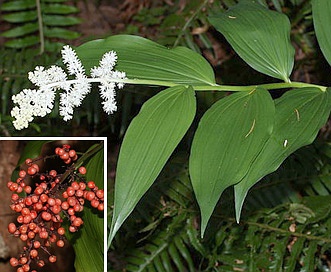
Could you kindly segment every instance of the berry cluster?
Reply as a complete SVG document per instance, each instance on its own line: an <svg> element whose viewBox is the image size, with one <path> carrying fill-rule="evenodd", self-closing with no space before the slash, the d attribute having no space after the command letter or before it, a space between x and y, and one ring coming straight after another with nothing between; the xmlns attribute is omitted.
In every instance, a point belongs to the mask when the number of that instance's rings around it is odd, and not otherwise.
<svg viewBox="0 0 331 272"><path fill-rule="evenodd" d="M70 223L69 232L76 232L83 223L83 219L76 214L83 210L85 201L89 201L92 207L96 208L100 211L104 209L104 191L98 188L93 181L86 182L84 176L86 173L86 169L83 165L76 170L73 166L68 167L65 174L60 174L55 170L51 170L46 173L40 173L39 165L35 162L41 158L33 160L27 158L25 162L28 171L21 170L16 182L10 181L6 185L12 192L10 208L18 214L17 219L17 223L10 223L8 226L8 232L19 238L27 244L18 258L10 258L10 264L14 267L18 267L16 272L21 272L30 271L33 260L37 267L43 267L45 263L42 255L48 256L48 261L52 263L56 261L56 256L50 253L48 249L53 243L59 247L63 247L65 243L65 228L61 225L65 219ZM55 149L55 155L61 158L65 164L69 164L77 160L78 156L75 150L71 149L69 145L64 145ZM25 183L28 177L38 178L39 182L35 184L35 189ZM40 250L46 253L40 255Z"/></svg>

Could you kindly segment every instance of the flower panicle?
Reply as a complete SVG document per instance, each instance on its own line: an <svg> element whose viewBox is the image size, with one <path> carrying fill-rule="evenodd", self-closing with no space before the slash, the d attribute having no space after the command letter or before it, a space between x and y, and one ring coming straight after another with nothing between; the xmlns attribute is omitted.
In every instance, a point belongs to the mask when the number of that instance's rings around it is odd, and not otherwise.
<svg viewBox="0 0 331 272"><path fill-rule="evenodd" d="M61 51L62 59L66 67L67 72L59 66L54 65L47 69L42 66L37 66L34 71L28 72L28 79L38 88L34 89L24 89L19 93L11 97L15 105L11 111L11 115L14 119L13 124L16 129L20 130L28 127L29 123L33 121L35 117L43 117L50 113L53 109L56 96L56 91L61 90L59 104L59 113L65 121L71 120L74 112L74 108L79 107L86 96L91 90L93 82L100 82L99 89L104 111L109 114L117 110L115 87L120 89L124 87L124 83L115 81L118 79L126 79L126 73L114 70L117 60L117 54L113 51L108 52L103 55L98 66L93 67L90 72L91 78L87 77L81 61L74 50L66 44Z"/></svg>

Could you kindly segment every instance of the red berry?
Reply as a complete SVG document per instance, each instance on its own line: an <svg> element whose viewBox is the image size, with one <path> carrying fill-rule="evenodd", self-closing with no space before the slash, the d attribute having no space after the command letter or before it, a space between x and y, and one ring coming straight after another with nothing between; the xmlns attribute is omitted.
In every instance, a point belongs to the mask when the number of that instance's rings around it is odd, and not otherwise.
<svg viewBox="0 0 331 272"><path fill-rule="evenodd" d="M57 231L59 235L64 235L65 233L65 229L62 227L60 227L60 229L59 227Z"/></svg>
<svg viewBox="0 0 331 272"><path fill-rule="evenodd" d="M29 239L33 239L35 237L35 233L33 231L29 231L28 233L28 237Z"/></svg>
<svg viewBox="0 0 331 272"><path fill-rule="evenodd" d="M95 183L93 181L89 181L87 185L90 189L93 189L95 187Z"/></svg>
<svg viewBox="0 0 331 272"><path fill-rule="evenodd" d="M15 191L17 190L19 185L18 184L13 182L13 184L12 182L9 188L10 190L14 192Z"/></svg>
<svg viewBox="0 0 331 272"><path fill-rule="evenodd" d="M10 260L10 265L14 267L16 267L19 263L19 262L16 258L12 257Z"/></svg>
<svg viewBox="0 0 331 272"><path fill-rule="evenodd" d="M91 206L95 208L99 208L98 207L100 203L97 199L93 199L91 202Z"/></svg>
<svg viewBox="0 0 331 272"><path fill-rule="evenodd" d="M100 203L97 208L98 208L99 211L103 211L104 209L104 203Z"/></svg>
<svg viewBox="0 0 331 272"><path fill-rule="evenodd" d="M43 193L44 189L40 186L39 186L35 188L34 193L37 195L41 195Z"/></svg>
<svg viewBox="0 0 331 272"><path fill-rule="evenodd" d="M32 163L32 159L28 158L25 160L25 164L28 166L30 166Z"/></svg>
<svg viewBox="0 0 331 272"><path fill-rule="evenodd" d="M60 156L62 156L65 152L65 150L61 148L57 148L56 151L57 149L57 153L56 154Z"/></svg>
<svg viewBox="0 0 331 272"><path fill-rule="evenodd" d="M81 168L80 166L78 170L80 174L85 175L87 171L85 167L83 166L81 166Z"/></svg>
<svg viewBox="0 0 331 272"><path fill-rule="evenodd" d="M46 231L41 231L39 234L40 238L43 239L47 239L48 237L48 232Z"/></svg>
<svg viewBox="0 0 331 272"><path fill-rule="evenodd" d="M30 194L32 190L31 186L26 186L25 185L24 190L27 194Z"/></svg>
<svg viewBox="0 0 331 272"><path fill-rule="evenodd" d="M39 241L34 241L33 245L35 249L36 247L36 249L40 248L41 245ZM30 252L30 254L31 254L31 253Z"/></svg>
<svg viewBox="0 0 331 272"><path fill-rule="evenodd" d="M56 177L57 173L57 171L55 170L51 170L49 173L50 176L55 177Z"/></svg>
<svg viewBox="0 0 331 272"><path fill-rule="evenodd" d="M75 181L71 183L71 187L76 191L80 189L80 187L78 183L78 182Z"/></svg>
<svg viewBox="0 0 331 272"><path fill-rule="evenodd" d="M86 183L82 182L79 183L80 189L84 191L86 188Z"/></svg>
<svg viewBox="0 0 331 272"><path fill-rule="evenodd" d="M69 159L70 157L69 158L69 153L68 152L64 152L66 153L62 153L64 154L59 157L63 160L64 160L64 161Z"/></svg>
<svg viewBox="0 0 331 272"><path fill-rule="evenodd" d="M30 214L30 210L27 208L23 208L21 212L22 215L25 216Z"/></svg>
<svg viewBox="0 0 331 272"><path fill-rule="evenodd" d="M36 249L32 249L30 252L31 259L32 258L36 258L38 255L38 251Z"/></svg>
<svg viewBox="0 0 331 272"><path fill-rule="evenodd" d="M67 144L63 144L63 148L66 150L70 150L71 146Z"/></svg>
<svg viewBox="0 0 331 272"><path fill-rule="evenodd" d="M85 197L88 201L92 201L95 197L95 193L91 191L89 191L86 195L86 197Z"/></svg>
<svg viewBox="0 0 331 272"><path fill-rule="evenodd" d="M56 202L54 198L48 198L47 202L50 206L54 206Z"/></svg>
<svg viewBox="0 0 331 272"><path fill-rule="evenodd" d="M38 267L43 267L45 264L46 263L42 260L38 260L37 263Z"/></svg>
<svg viewBox="0 0 331 272"><path fill-rule="evenodd" d="M14 182L10 181L8 183L7 181L7 186L10 190L10 188L13 183Z"/></svg>
<svg viewBox="0 0 331 272"><path fill-rule="evenodd" d="M67 201L63 201L65 202L62 202L61 207L63 210L67 210L70 206Z"/></svg>
<svg viewBox="0 0 331 272"><path fill-rule="evenodd" d="M41 193L39 200L44 203L48 201L48 195L43 193L42 195Z"/></svg>
<svg viewBox="0 0 331 272"><path fill-rule="evenodd" d="M74 150L70 150L69 153L70 158L72 158L76 156L76 151Z"/></svg>
<svg viewBox="0 0 331 272"><path fill-rule="evenodd" d="M17 218L17 222L21 224L23 223L24 219L25 218L21 215L20 214Z"/></svg>
<svg viewBox="0 0 331 272"><path fill-rule="evenodd" d="M52 215L48 212L44 211L43 213L42 211L41 217L46 221L50 221L52 217Z"/></svg>
<svg viewBox="0 0 331 272"><path fill-rule="evenodd" d="M30 270L30 266L28 264L24 264L22 267L23 271L28 272Z"/></svg>
<svg viewBox="0 0 331 272"><path fill-rule="evenodd" d="M73 226L70 226L69 229L70 232L76 232L77 230L77 228Z"/></svg>
<svg viewBox="0 0 331 272"><path fill-rule="evenodd" d="M17 201L19 198L18 194L14 194L14 192L11 197L11 198L13 201Z"/></svg>
<svg viewBox="0 0 331 272"><path fill-rule="evenodd" d="M26 241L28 238L27 234L22 234L21 233L20 238L22 241Z"/></svg>
<svg viewBox="0 0 331 272"><path fill-rule="evenodd" d="M35 167L31 166L28 168L28 174L31 176L35 175L37 173L37 169Z"/></svg>
<svg viewBox="0 0 331 272"><path fill-rule="evenodd" d="M49 257L49 261L52 263L56 262L56 256L52 255L50 256Z"/></svg>
<svg viewBox="0 0 331 272"><path fill-rule="evenodd" d="M66 164L70 164L72 160L71 159L71 158L66 159L68 160L64 160L65 165Z"/></svg>
<svg viewBox="0 0 331 272"><path fill-rule="evenodd" d="M19 176L20 178L24 178L26 175L26 171L22 170L19 171Z"/></svg>
<svg viewBox="0 0 331 272"><path fill-rule="evenodd" d="M69 197L74 195L75 193L75 189L73 187L69 186L66 191Z"/></svg>
<svg viewBox="0 0 331 272"><path fill-rule="evenodd" d="M21 264L26 264L28 260L27 257L21 257L19 261Z"/></svg>
<svg viewBox="0 0 331 272"><path fill-rule="evenodd" d="M58 240L57 243L58 248L59 247L63 247L64 245L64 241L62 240Z"/></svg>
<svg viewBox="0 0 331 272"><path fill-rule="evenodd" d="M57 214L61 212L61 207L58 205L54 205L54 207L53 205L51 209L54 214Z"/></svg>
<svg viewBox="0 0 331 272"><path fill-rule="evenodd" d="M99 199L102 199L104 196L104 191L102 190L97 190L96 195Z"/></svg>
<svg viewBox="0 0 331 272"><path fill-rule="evenodd" d="M16 230L17 229L15 224L14 223L10 223L8 226L8 229L9 233L14 234L14 233Z"/></svg>

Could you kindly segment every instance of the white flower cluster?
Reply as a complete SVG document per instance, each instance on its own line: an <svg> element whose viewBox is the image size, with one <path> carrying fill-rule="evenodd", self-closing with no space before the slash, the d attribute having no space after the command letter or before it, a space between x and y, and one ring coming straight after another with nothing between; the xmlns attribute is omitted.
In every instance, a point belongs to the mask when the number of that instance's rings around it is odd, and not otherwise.
<svg viewBox="0 0 331 272"><path fill-rule="evenodd" d="M84 67L73 49L68 46L64 46L61 52L63 61L68 71L68 75L61 67L53 66L47 69L41 66L36 67L34 72L29 72L28 77L31 82L40 89L25 89L12 97L13 102L18 105L11 110L11 116L16 119L12 122L17 131L28 127L29 123L33 121L34 117L43 117L50 113L53 108L57 90L63 90L60 94L59 111L65 121L72 119L74 108L80 106L84 98L91 91L91 82L100 82L100 95L103 100L103 108L106 113L113 113L117 109L115 97L115 87L123 88L124 83L116 81L126 79L125 73L114 70L117 59L117 54L113 51L104 54L98 66L91 69L91 74L92 78L88 78L85 73ZM68 79L68 76L74 76L74 79Z"/></svg>

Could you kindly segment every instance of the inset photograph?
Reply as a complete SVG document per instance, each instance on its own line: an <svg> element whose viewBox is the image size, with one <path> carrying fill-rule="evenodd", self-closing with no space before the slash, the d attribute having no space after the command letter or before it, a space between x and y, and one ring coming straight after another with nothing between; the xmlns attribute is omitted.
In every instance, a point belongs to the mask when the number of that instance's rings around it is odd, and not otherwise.
<svg viewBox="0 0 331 272"><path fill-rule="evenodd" d="M105 176L106 168L104 150L107 146L106 138L98 137L82 138L22 138L1 138L0 143L0 184L1 188L0 193L0 257L3 261L0 265L0 272L20 272L29 271L40 272L44 271L51 272L59 271L63 272L90 271L103 272L105 268L105 211L104 204L106 200L104 192L106 188Z"/></svg>

